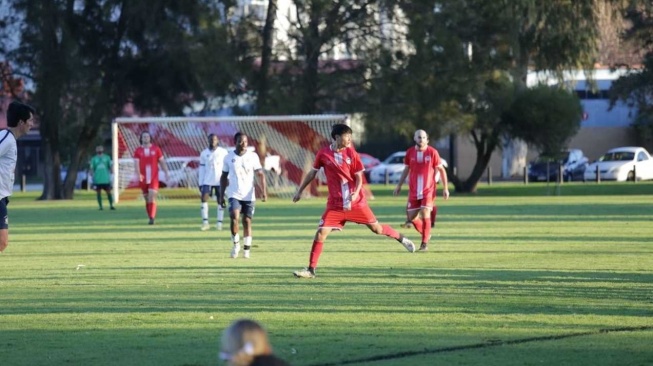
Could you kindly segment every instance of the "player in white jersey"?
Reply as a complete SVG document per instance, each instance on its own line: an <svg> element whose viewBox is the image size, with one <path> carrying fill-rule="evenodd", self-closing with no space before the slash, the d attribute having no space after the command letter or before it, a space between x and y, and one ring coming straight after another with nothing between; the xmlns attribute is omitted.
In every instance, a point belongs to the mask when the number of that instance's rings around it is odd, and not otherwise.
<svg viewBox="0 0 653 366"><path fill-rule="evenodd" d="M16 140L29 132L34 123L35 111L31 106L15 101L10 103L7 109L6 117L8 129L0 131L0 252L4 251L8 245L8 231L9 227L8 212L7 206L13 190L18 151Z"/></svg>
<svg viewBox="0 0 653 366"><path fill-rule="evenodd" d="M238 219L242 212L242 219L244 238L244 257L249 259L252 239L252 220L254 213L254 205L256 200L254 179L256 174L259 178L262 191L261 201L265 202L267 198L267 191L265 175L262 168L259 157L256 153L247 150L248 138L245 134L239 132L234 137L236 148L226 156L223 166L220 187L219 204L223 205L225 201L225 190L227 194L231 223L231 228L233 247L230 257L237 258L240 249Z"/></svg>
<svg viewBox="0 0 653 366"><path fill-rule="evenodd" d="M209 146L200 153L199 181L198 179L201 198L201 211L202 223L201 230L204 231L210 229L209 220L209 213L208 202L210 197L215 196L217 201L220 191L220 181L224 159L228 152L227 150L219 146L219 140L216 134L209 134L208 139ZM224 215L224 205L217 204L217 216L216 229L222 230L223 219Z"/></svg>

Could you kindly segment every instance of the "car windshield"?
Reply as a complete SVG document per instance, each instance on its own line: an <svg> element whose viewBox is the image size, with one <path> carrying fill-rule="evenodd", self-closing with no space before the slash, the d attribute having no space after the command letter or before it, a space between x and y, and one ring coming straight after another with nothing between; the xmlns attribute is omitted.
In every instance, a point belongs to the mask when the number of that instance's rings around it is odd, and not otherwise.
<svg viewBox="0 0 653 366"><path fill-rule="evenodd" d="M635 154L634 152L629 152L620 151L616 152L609 152L605 154L599 158L599 161L630 161L634 160Z"/></svg>
<svg viewBox="0 0 653 366"><path fill-rule="evenodd" d="M384 162L384 164L403 164L404 162L404 156L389 156Z"/></svg>
<svg viewBox="0 0 653 366"><path fill-rule="evenodd" d="M368 165L374 163L373 158L367 157L361 157L361 161L362 161L364 165Z"/></svg>

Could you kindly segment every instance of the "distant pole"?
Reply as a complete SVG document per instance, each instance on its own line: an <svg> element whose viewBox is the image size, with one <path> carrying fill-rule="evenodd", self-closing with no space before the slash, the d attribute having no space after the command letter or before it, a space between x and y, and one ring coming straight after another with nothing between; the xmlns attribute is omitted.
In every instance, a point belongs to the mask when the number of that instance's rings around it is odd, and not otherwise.
<svg viewBox="0 0 653 366"><path fill-rule="evenodd" d="M524 184L528 184L529 183L528 174L528 168L526 167L524 167L523 171L524 171L523 175L524 173L523 180Z"/></svg>
<svg viewBox="0 0 653 366"><path fill-rule="evenodd" d="M20 186L21 192L26 192L26 176L27 175L23 174L21 176L21 182Z"/></svg>
<svg viewBox="0 0 653 366"><path fill-rule="evenodd" d="M637 182L637 178L636 165L633 165L633 182L635 183Z"/></svg>
<svg viewBox="0 0 653 366"><path fill-rule="evenodd" d="M596 167L596 182L599 183L601 182L600 174L600 170L598 164Z"/></svg>
<svg viewBox="0 0 653 366"><path fill-rule="evenodd" d="M487 181L488 185L492 185L492 170L490 166L488 166L487 171Z"/></svg>

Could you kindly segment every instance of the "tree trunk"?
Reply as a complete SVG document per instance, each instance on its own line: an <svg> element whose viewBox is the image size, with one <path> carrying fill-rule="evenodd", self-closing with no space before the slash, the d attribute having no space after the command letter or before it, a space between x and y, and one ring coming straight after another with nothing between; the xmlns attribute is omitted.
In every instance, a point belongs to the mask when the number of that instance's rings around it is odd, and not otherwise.
<svg viewBox="0 0 653 366"><path fill-rule="evenodd" d="M455 187L455 191L458 193L475 193L479 182L488 165L492 155L498 144L498 136L495 131L490 135L482 134L480 138L476 138L475 133L471 133L475 141L477 155L475 164L469 177L464 181L454 175L451 180Z"/></svg>
<svg viewBox="0 0 653 366"><path fill-rule="evenodd" d="M262 41L261 64L259 72L259 79L257 103L257 109L260 114L269 114L268 90L269 86L268 81L270 65L272 53L274 23L275 23L277 7L277 0L268 0L268 6L265 25L264 26L262 36Z"/></svg>
<svg viewBox="0 0 653 366"><path fill-rule="evenodd" d="M300 109L301 114L315 114L318 112L317 107L317 98L319 63L320 50L322 46L319 27L319 14L311 14L311 18L308 25L308 29L309 35L304 38L305 40L304 46L305 50L305 63L303 77L303 88L302 101ZM310 12L314 12L313 7Z"/></svg>

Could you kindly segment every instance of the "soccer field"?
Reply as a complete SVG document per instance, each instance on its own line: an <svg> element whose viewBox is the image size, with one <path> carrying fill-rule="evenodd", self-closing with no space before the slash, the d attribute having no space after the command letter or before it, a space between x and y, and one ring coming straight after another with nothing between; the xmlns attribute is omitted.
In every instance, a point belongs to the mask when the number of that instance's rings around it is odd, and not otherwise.
<svg viewBox="0 0 653 366"><path fill-rule="evenodd" d="M38 202L29 194L15 194L10 203L10 246L0 257L0 365L216 365L220 332L235 319L247 316L261 322L268 330L277 355L296 365L653 365L653 182L632 184L569 184L557 190L544 185L493 185L472 196L453 195L449 201L438 200L438 219L429 253L410 253L394 240L372 234L367 228L349 224L342 233L333 233L326 242L315 280L295 279L291 271L306 266L315 228L325 205L325 197L294 203L278 199L256 203L252 259L229 259L231 244L228 230L200 232L199 200L161 200L156 226L148 226L143 201L121 201L116 211L98 211L93 193L80 192L74 201ZM376 199L370 203L379 220L398 228L404 217L405 198L391 197L389 188L375 188ZM399 229L419 243L415 230ZM211 221L215 219L215 204L210 205Z"/></svg>

